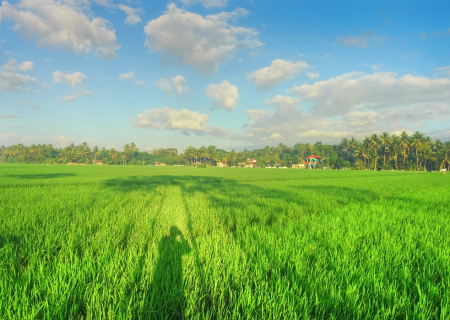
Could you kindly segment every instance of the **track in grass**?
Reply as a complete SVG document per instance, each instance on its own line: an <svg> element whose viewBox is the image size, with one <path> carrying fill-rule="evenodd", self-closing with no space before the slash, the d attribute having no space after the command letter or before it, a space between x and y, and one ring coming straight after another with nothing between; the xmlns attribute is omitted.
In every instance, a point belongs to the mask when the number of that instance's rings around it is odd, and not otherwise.
<svg viewBox="0 0 450 320"><path fill-rule="evenodd" d="M347 318L450 318L450 214L449 177L438 173L304 170L278 170L225 168L81 166L0 165L0 302L0 319L73 319L128 318L132 319L185 318L193 319L244 318L292 319L297 318L340 319Z"/></svg>

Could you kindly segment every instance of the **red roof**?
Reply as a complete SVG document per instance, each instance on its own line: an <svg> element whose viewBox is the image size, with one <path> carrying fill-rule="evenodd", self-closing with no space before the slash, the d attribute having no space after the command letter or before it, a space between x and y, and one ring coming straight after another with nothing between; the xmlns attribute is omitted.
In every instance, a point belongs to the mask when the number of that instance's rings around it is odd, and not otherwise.
<svg viewBox="0 0 450 320"><path fill-rule="evenodd" d="M311 155L306 158L308 159L313 158L317 159L321 159L321 156L317 155Z"/></svg>

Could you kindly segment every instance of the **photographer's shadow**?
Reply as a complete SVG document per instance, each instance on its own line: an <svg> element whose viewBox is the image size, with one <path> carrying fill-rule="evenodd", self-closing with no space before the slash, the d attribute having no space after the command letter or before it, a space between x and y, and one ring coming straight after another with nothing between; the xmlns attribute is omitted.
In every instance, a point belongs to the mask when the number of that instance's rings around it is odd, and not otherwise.
<svg viewBox="0 0 450 320"><path fill-rule="evenodd" d="M190 247L188 243L185 239L182 233L176 226L172 226L169 235L163 237L160 241L158 246L159 254L159 258L153 276L152 284L153 310L154 310L152 318L171 319L179 319L183 318L183 311L185 307L185 299L183 277L182 256L190 252Z"/></svg>

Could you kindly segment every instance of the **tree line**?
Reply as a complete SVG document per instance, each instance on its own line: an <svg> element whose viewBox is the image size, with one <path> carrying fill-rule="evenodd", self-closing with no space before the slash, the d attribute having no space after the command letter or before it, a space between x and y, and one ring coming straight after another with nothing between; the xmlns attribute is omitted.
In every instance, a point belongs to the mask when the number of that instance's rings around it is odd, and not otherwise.
<svg viewBox="0 0 450 320"><path fill-rule="evenodd" d="M116 165L148 165L158 161L170 165L215 166L219 161L230 166L236 166L250 158L256 159L259 167L263 167L269 164L279 164L290 167L294 164L303 164L309 155L320 155L322 159L318 168L326 167L332 169L346 168L380 170L437 170L441 168L450 168L450 141L442 142L438 140L434 140L419 131L409 136L405 131L398 135L383 132L382 134L374 134L366 137L360 141L354 137L342 139L338 145L326 145L319 141L314 144L304 143L296 143L292 148L281 143L274 147L267 146L262 149L246 150L237 153L235 150L227 151L212 146L196 148L189 145L180 156L176 148L158 149L149 152L145 151L141 152L133 142L124 146L121 152L114 148L108 149L95 146L91 148L85 141L79 145L72 144L64 148L56 148L50 144L25 146L21 144L6 147L0 145L0 159L2 163L43 163L54 164L77 163L89 164L96 163L101 160L103 164Z"/></svg>

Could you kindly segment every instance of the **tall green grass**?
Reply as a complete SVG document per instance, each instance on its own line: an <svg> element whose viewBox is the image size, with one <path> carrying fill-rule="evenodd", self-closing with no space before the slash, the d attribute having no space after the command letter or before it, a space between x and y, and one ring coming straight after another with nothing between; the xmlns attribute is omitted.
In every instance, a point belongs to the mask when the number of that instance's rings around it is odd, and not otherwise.
<svg viewBox="0 0 450 320"><path fill-rule="evenodd" d="M81 166L0 165L0 319L284 319L450 319L450 177L439 173L303 170L279 170L224 168Z"/></svg>

